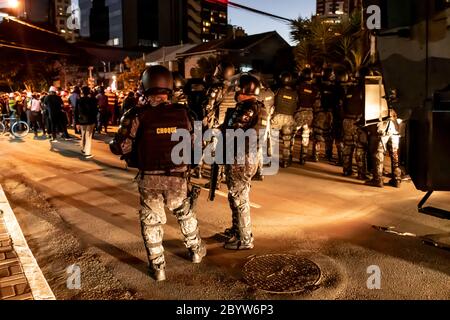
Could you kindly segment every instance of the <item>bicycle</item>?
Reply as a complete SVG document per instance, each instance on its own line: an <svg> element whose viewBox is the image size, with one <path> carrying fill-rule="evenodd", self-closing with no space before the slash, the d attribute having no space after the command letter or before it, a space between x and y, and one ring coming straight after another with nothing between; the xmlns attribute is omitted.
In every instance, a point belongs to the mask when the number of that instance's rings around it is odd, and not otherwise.
<svg viewBox="0 0 450 320"><path fill-rule="evenodd" d="M29 134L30 128L28 124L26 122L18 120L14 117L6 117L9 115L4 114L0 116L2 119L0 123L0 135L2 135L6 133L6 132L10 132L14 137L19 139L24 138Z"/></svg>

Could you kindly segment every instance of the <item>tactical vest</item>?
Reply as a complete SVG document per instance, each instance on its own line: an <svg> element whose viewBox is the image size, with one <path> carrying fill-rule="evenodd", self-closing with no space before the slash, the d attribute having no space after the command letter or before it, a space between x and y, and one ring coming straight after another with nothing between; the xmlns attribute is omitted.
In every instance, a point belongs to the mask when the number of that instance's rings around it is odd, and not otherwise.
<svg viewBox="0 0 450 320"><path fill-rule="evenodd" d="M269 122L269 113L263 103L259 101L253 101L245 101L238 103L234 109L229 109L226 115L224 129L233 129L237 127L241 127L243 126L237 125L243 114L252 114L252 118L247 122L242 125L246 127L243 131L247 130L252 129L256 130L257 136L257 147L259 148L261 145L261 139L268 139L267 131ZM245 148L247 154L250 150L249 145L249 141L247 138L245 141ZM224 146L225 147L230 143L226 140L227 136L224 134L225 141ZM236 141L235 144L235 153L237 149ZM261 134L265 134L262 136Z"/></svg>
<svg viewBox="0 0 450 320"><path fill-rule="evenodd" d="M144 111L139 116L139 127L136 139L136 143L138 164L138 168L142 171L168 171L185 167L187 164L177 165L173 163L171 155L174 147L179 144L179 141L171 141L171 135L181 129L192 131L192 125L188 115L188 110L184 106L176 105L163 104L156 107L146 106Z"/></svg>
<svg viewBox="0 0 450 320"><path fill-rule="evenodd" d="M328 81L324 81L321 85L321 105L324 111L329 112L330 112L335 108L336 108L339 103L339 95L338 91L336 87L333 83Z"/></svg>
<svg viewBox="0 0 450 320"><path fill-rule="evenodd" d="M259 101L263 103L267 110L271 110L275 103L275 95L271 89L267 88L261 88L261 92L259 96L258 97L258 101Z"/></svg>
<svg viewBox="0 0 450 320"><path fill-rule="evenodd" d="M301 109L313 109L317 98L317 88L310 82L304 82L299 85L298 92L298 104Z"/></svg>
<svg viewBox="0 0 450 320"><path fill-rule="evenodd" d="M275 97L275 112L278 114L290 115L294 115L297 109L298 97L297 93L294 89L288 88L280 88Z"/></svg>
<svg viewBox="0 0 450 320"><path fill-rule="evenodd" d="M344 117L352 118L356 118L362 116L363 112L364 103L363 98L363 91L361 85L351 85L347 87L345 100L344 101Z"/></svg>

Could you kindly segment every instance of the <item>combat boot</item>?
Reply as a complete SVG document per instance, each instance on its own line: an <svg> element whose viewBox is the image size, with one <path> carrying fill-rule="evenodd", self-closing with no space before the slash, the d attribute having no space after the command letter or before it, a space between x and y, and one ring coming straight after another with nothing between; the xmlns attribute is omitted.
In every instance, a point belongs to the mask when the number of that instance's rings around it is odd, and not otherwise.
<svg viewBox="0 0 450 320"><path fill-rule="evenodd" d="M362 173L358 173L357 179L361 181L366 181L371 179L368 176L368 175Z"/></svg>
<svg viewBox="0 0 450 320"><path fill-rule="evenodd" d="M255 175L253 176L252 181L264 181L264 176L262 172L262 169L263 168L259 167Z"/></svg>
<svg viewBox="0 0 450 320"><path fill-rule="evenodd" d="M282 160L280 164L281 168L285 168L283 169L289 168L292 164L293 163L289 160Z"/></svg>
<svg viewBox="0 0 450 320"><path fill-rule="evenodd" d="M150 275L154 278L155 281L159 282L164 281L166 280L165 267L163 266L151 266L149 271Z"/></svg>
<svg viewBox="0 0 450 320"><path fill-rule="evenodd" d="M204 244L200 244L199 247L194 250L190 250L191 258L192 263L196 264L200 264L203 258L206 256L207 252L206 246Z"/></svg>
<svg viewBox="0 0 450 320"><path fill-rule="evenodd" d="M384 184L382 180L374 179L371 180L366 182L365 184L366 186L370 186L374 187L383 188L384 186Z"/></svg>
<svg viewBox="0 0 450 320"><path fill-rule="evenodd" d="M227 228L223 233L224 236L230 239L236 236L238 232L237 232L236 228L232 227L231 228Z"/></svg>
<svg viewBox="0 0 450 320"><path fill-rule="evenodd" d="M353 175L353 171L351 169L350 171L344 170L343 175L345 177L351 177Z"/></svg>
<svg viewBox="0 0 450 320"><path fill-rule="evenodd" d="M313 147L312 156L311 158L313 162L319 162L319 154L320 146L318 144L314 144Z"/></svg>
<svg viewBox="0 0 450 320"><path fill-rule="evenodd" d="M241 240L237 237L233 237L231 240L226 243L225 242L224 248L228 250L250 250L254 248L253 237L247 240Z"/></svg>
<svg viewBox="0 0 450 320"><path fill-rule="evenodd" d="M389 182L389 185L395 188L400 188L401 186L401 180L393 179L392 178Z"/></svg>

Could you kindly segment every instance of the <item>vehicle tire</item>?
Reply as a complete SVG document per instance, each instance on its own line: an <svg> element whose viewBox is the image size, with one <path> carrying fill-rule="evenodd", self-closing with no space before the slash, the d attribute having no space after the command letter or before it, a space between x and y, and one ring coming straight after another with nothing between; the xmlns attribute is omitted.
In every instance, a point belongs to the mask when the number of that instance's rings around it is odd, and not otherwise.
<svg viewBox="0 0 450 320"><path fill-rule="evenodd" d="M19 138L19 139L22 138L26 137L28 134L30 129L27 123L22 121L18 121L12 126L11 131L14 137Z"/></svg>
<svg viewBox="0 0 450 320"><path fill-rule="evenodd" d="M0 135L3 135L4 134L6 130L5 126L1 121L0 124Z"/></svg>

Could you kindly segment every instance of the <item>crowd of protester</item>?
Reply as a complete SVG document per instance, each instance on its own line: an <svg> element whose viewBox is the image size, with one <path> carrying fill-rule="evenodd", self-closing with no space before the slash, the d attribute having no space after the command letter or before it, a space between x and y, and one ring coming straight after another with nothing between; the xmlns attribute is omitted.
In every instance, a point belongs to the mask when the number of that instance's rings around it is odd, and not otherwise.
<svg viewBox="0 0 450 320"><path fill-rule="evenodd" d="M87 87L80 88L76 86L68 90L59 90L53 86L46 92L31 92L27 91L7 93L0 93L0 119L7 118L26 122L37 139L41 133L40 138L49 139L54 143L60 139L72 139L68 132L68 128L73 129L76 134L82 134L83 142L90 133L108 133L108 127L117 125L123 113L135 106L139 98L138 92L114 92L109 88L98 87L94 89ZM85 155L91 156L89 146ZM90 146L90 141L86 142Z"/></svg>

